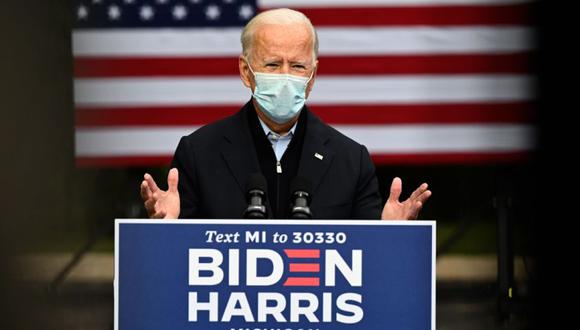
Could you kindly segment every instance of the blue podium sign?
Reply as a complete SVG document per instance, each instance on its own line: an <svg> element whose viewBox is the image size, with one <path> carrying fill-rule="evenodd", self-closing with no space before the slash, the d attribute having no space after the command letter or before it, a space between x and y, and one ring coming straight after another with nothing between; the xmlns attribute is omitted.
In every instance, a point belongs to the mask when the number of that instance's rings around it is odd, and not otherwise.
<svg viewBox="0 0 580 330"><path fill-rule="evenodd" d="M388 221L196 220L161 221L147 220L117 220L115 230L115 329L126 330L171 329L238 330L334 330L435 329L435 221Z"/></svg>

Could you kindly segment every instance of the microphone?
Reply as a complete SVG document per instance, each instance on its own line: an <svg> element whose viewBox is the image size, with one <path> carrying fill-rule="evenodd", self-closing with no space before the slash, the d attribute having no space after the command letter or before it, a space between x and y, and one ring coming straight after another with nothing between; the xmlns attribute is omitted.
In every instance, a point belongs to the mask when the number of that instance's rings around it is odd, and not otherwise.
<svg viewBox="0 0 580 330"><path fill-rule="evenodd" d="M244 211L243 218L248 219L267 219L267 213L265 205L266 195L267 189L267 185L265 177L260 173L255 173L251 175L246 184L247 199L248 205L247 209Z"/></svg>
<svg viewBox="0 0 580 330"><path fill-rule="evenodd" d="M311 186L311 182L307 179L303 177L295 177L292 182L290 186L291 200L291 214L290 218L295 219L312 219L312 215L309 207Z"/></svg>

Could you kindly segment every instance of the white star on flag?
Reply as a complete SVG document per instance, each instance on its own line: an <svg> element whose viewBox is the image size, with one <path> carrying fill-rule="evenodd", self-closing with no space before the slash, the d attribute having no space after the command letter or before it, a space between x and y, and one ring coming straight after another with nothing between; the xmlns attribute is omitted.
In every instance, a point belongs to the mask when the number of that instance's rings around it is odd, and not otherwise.
<svg viewBox="0 0 580 330"><path fill-rule="evenodd" d="M108 15L111 20L117 20L120 18L121 14L120 8L117 6L113 5L109 7L108 11Z"/></svg>
<svg viewBox="0 0 580 330"><path fill-rule="evenodd" d="M183 20L187 15L187 8L182 5L178 5L174 7L172 13L174 17L178 20Z"/></svg>
<svg viewBox="0 0 580 330"><path fill-rule="evenodd" d="M154 15L154 12L152 7L150 6L143 6L142 8L141 6L140 12L139 14L142 19L147 21L151 19Z"/></svg>
<svg viewBox="0 0 580 330"><path fill-rule="evenodd" d="M78 19L81 20L86 19L88 15L88 9L84 6L82 5L78 7L77 14Z"/></svg>
<svg viewBox="0 0 580 330"><path fill-rule="evenodd" d="M214 5L211 5L207 7L205 12L206 16L209 20L214 20L218 19L221 14L220 8L218 6Z"/></svg>
<svg viewBox="0 0 580 330"><path fill-rule="evenodd" d="M241 5L239 9L239 15L241 19L247 20L254 15L254 11L251 5Z"/></svg>

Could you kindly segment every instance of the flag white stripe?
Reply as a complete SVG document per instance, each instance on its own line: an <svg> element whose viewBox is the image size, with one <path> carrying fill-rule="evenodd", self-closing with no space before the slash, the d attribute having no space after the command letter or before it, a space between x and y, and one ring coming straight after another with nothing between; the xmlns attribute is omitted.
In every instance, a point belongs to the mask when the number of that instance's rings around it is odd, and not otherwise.
<svg viewBox="0 0 580 330"><path fill-rule="evenodd" d="M414 153L471 152L514 152L527 151L533 149L534 143L534 129L527 125L416 125L378 126L332 125L339 131L367 147L371 153L395 153L399 154Z"/></svg>
<svg viewBox="0 0 580 330"><path fill-rule="evenodd" d="M320 55L371 55L394 54L466 54L470 53L487 54L494 54L515 52L531 50L534 46L533 32L531 28L519 27L504 27L498 28L482 27L462 28L448 27L432 28L420 27L416 28L366 28L362 29L344 28L321 28L317 29L320 41Z"/></svg>
<svg viewBox="0 0 580 330"><path fill-rule="evenodd" d="M320 41L320 55L378 55L401 54L453 54L468 53L491 54L527 51L534 48L533 29L526 27L415 27L329 28L323 27L317 29ZM185 56L204 57L237 56L241 53L240 37L241 29L236 28L226 29L146 29L132 30L126 29L104 30L77 30L73 32L73 56L97 57L101 56L114 57L144 57L159 56L174 57Z"/></svg>
<svg viewBox="0 0 580 330"><path fill-rule="evenodd" d="M456 5L507 5L533 2L531 0L258 0L259 8L301 7L313 8L322 7L356 7L379 6L414 6L418 5L433 6Z"/></svg>
<svg viewBox="0 0 580 330"><path fill-rule="evenodd" d="M76 128L75 135L75 152L77 157L104 157L127 156L148 156L171 155L173 154L181 137L187 135L198 128L200 126L192 126L190 127L176 127L166 128L162 127L146 128L135 128L131 127L113 128Z"/></svg>
<svg viewBox="0 0 580 330"><path fill-rule="evenodd" d="M337 129L357 142L365 145L371 153L387 154L391 153L400 154L405 154L467 152L473 153L482 152L522 152L531 150L534 144L535 134L534 130L531 126L523 125L393 125L375 126L335 125ZM76 157L150 156L172 155L181 137L190 133L197 128L193 127L117 128L76 128Z"/></svg>
<svg viewBox="0 0 580 330"><path fill-rule="evenodd" d="M481 102L526 101L534 98L534 78L523 75L433 75L418 76L400 75L385 75L381 76L319 76L308 102L310 104L387 104ZM176 105L238 105L250 100L250 91L244 86L238 77L196 77L192 78L152 78L148 79L120 78L74 79L75 105L80 106L94 107Z"/></svg>

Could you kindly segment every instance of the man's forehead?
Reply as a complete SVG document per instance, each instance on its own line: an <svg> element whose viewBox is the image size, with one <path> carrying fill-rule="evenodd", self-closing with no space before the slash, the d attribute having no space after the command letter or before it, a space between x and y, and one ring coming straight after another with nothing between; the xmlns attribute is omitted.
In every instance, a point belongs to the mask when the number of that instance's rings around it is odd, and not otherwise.
<svg viewBox="0 0 580 330"><path fill-rule="evenodd" d="M256 31L254 42L253 52L262 57L272 57L289 56L301 58L304 57L310 57L313 50L313 42L311 33L305 25L297 24L295 25L265 25Z"/></svg>
<svg viewBox="0 0 580 330"><path fill-rule="evenodd" d="M281 45L298 46L304 44L312 44L313 38L311 30L303 23L298 23L294 24L288 24L284 25L272 24L263 24L258 27L255 32L255 41L268 45Z"/></svg>

